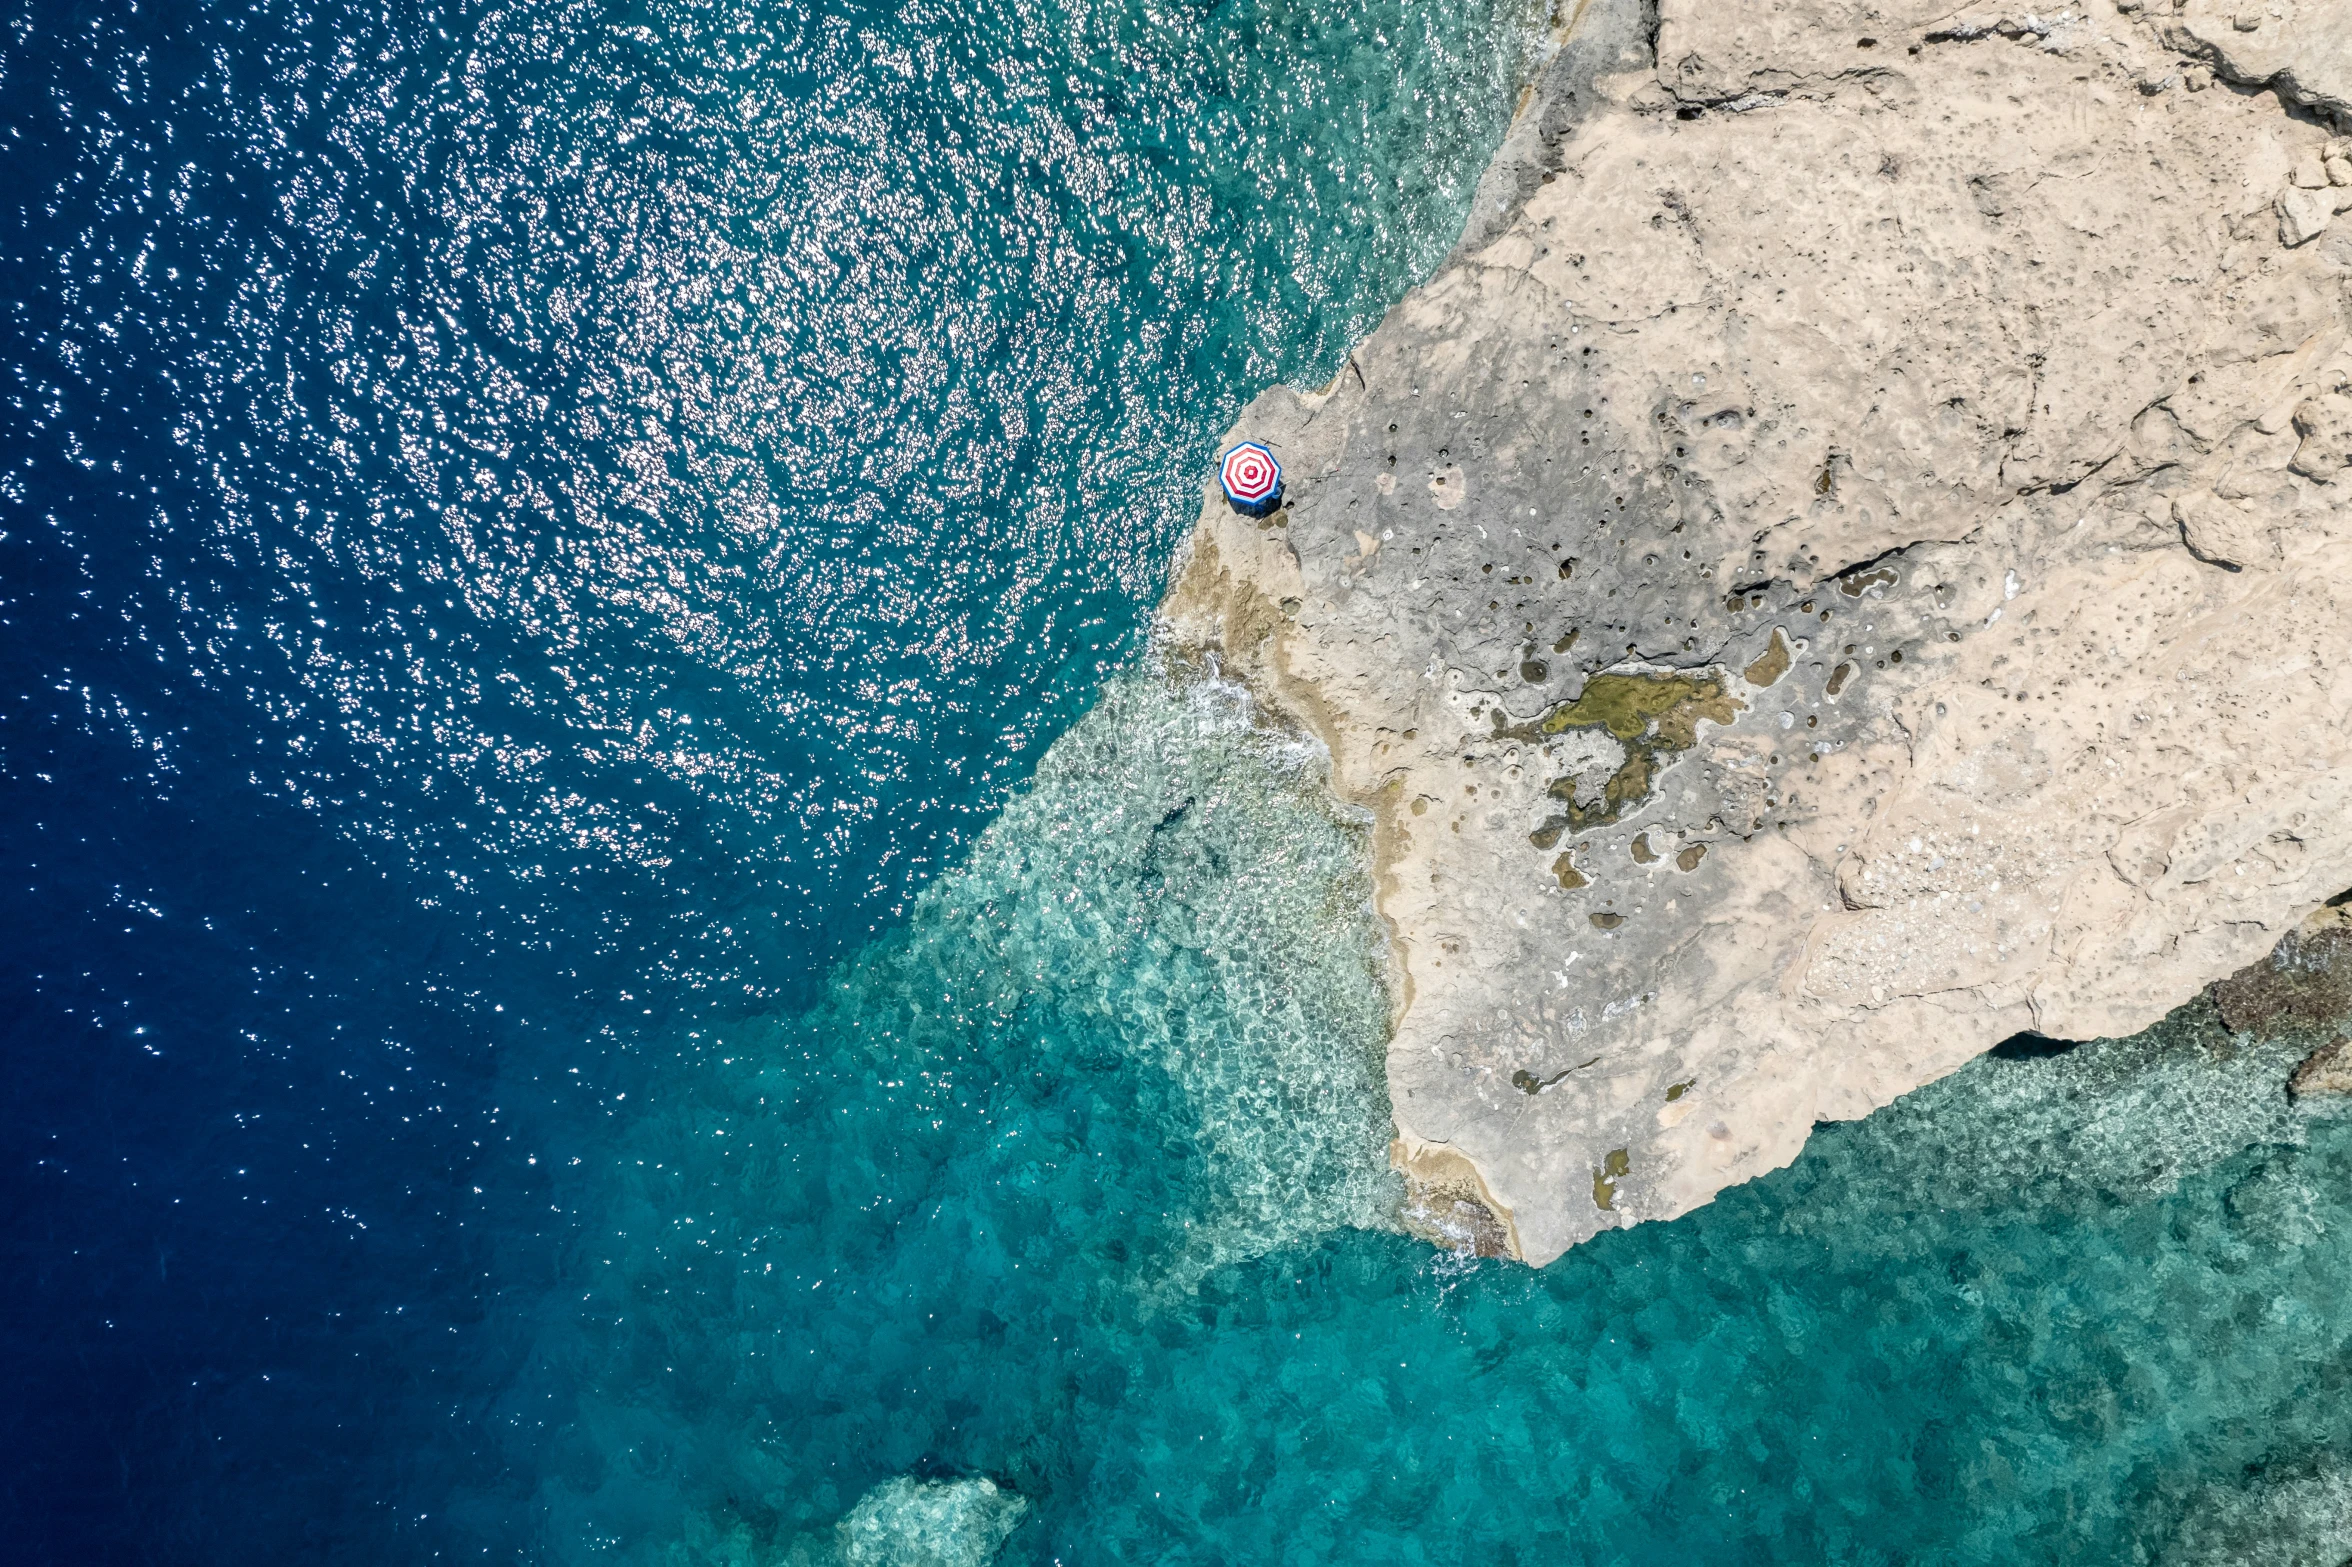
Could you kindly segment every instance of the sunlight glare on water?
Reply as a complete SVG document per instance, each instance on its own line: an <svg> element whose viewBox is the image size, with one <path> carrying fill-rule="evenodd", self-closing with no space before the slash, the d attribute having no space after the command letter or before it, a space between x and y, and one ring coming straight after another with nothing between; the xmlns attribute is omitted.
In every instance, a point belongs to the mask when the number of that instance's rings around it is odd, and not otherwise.
<svg viewBox="0 0 2352 1567"><path fill-rule="evenodd" d="M650 5L629 16L538 0L487 7L443 41L405 38L378 60L317 17L233 88L278 221L202 258L232 296L185 441L221 478L219 549L255 563L293 615L266 628L338 759L381 785L344 817L406 844L417 867L524 881L610 864L753 879L804 947L852 908L897 908L1124 656L1195 502L1207 444L1250 387L1289 375L1320 379L1452 237L1523 47L1502 1L1434 15L1398 5L1277 4L1255 10ZM659 815L622 793L650 773Z"/></svg>
<svg viewBox="0 0 2352 1567"><path fill-rule="evenodd" d="M1267 383L1318 384L1453 242L1543 16L1517 4L582 3L7 5L0 41L9 309L0 328L0 816L12 1191L0 1529L27 1562L599 1562L691 1567L1025 1563L2325 1563L2352 1557L2351 1123L2289 1104L2279 1083L2314 1040L2232 1037L2202 1001L2138 1038L1968 1066L1682 1221L1605 1235L1542 1271L1437 1253L1399 1232L1382 1062L1391 997L1365 820L1330 797L1319 748L1146 628L1226 424Z"/></svg>

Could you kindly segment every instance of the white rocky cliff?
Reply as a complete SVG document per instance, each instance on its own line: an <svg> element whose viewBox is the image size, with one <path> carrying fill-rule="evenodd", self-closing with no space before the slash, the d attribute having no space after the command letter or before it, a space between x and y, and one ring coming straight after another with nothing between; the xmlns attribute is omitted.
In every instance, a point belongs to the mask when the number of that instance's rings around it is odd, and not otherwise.
<svg viewBox="0 0 2352 1567"><path fill-rule="evenodd" d="M1652 40L1637 7L1591 0L1489 179L1462 250L1317 393L1270 392L1236 426L1284 458L1288 505L1263 523L1209 503L1165 619L1330 744L1336 787L1375 810L1380 905L1393 933L1397 1019L1388 1061L1400 1162L1417 1185L1421 1222L1542 1263L1602 1228L1675 1215L1795 1156L1816 1120L1859 1116L2021 1030L2075 1038L2134 1032L2265 951L2352 880L2352 122L2352 0L2152 1L2041 15L1928 6L1669 0Z"/></svg>

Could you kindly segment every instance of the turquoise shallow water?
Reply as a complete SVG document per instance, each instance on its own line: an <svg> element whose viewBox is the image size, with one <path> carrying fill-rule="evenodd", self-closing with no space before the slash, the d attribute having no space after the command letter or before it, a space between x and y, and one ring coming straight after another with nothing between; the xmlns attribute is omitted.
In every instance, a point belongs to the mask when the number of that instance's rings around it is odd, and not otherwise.
<svg viewBox="0 0 2352 1567"><path fill-rule="evenodd" d="M1252 727L1239 693L1154 672L1116 681L962 866L919 899L905 930L847 965L814 1010L710 1038L607 1172L581 1171L577 1202L609 1217L569 1266L578 1292L513 1395L560 1538L638 1540L653 1560L831 1560L838 1518L880 1487L983 1479L1020 1500L1008 1561L2337 1561L2352 1551L2343 1380L2352 1336L2339 1296L2352 1246L2352 1126L2291 1109L2281 1082L2312 1041L2234 1039L2201 1003L2146 1035L2045 1058L1985 1059L1862 1124L1824 1129L1800 1163L1677 1223L1608 1235L1544 1270L1439 1255L1393 1232L1397 1195L1383 1169L1378 968L1355 829L1321 802L1313 753Z"/></svg>
<svg viewBox="0 0 2352 1567"><path fill-rule="evenodd" d="M1508 111L1530 16L1511 5L798 4L152 5L17 9L0 32L9 262L0 447L0 753L6 1152L2 1531L26 1561L845 1563L1116 1562L2317 1562L2352 1556L2344 1280L2352 1276L2352 1127L2291 1110L2279 1083L2304 1041L2235 1041L2195 1010L2143 1038L1970 1066L1684 1221L1607 1236L1541 1272L1435 1253L1397 1232L1380 1062L1388 1001L1361 824L1325 796L1320 757L1210 670L1169 665L1144 630L1221 428L1259 385L1320 379L1449 244Z"/></svg>

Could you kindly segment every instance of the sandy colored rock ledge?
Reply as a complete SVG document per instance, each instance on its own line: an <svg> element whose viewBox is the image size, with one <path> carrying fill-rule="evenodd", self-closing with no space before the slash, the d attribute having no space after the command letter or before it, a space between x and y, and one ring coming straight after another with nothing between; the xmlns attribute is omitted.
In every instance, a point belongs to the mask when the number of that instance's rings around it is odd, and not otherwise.
<svg viewBox="0 0 2352 1567"><path fill-rule="evenodd" d="M1209 500L1164 618L1330 744L1336 787L1376 813L1379 904L1393 931L1395 1148L1430 1230L1542 1262L1601 1229L1674 1215L1795 1156L1816 1120L1859 1116L2014 1034L2128 1035L2265 953L2352 879L2352 353L2347 350L2352 148L2317 111L2342 105L2341 5L2274 5L2251 33L2213 34L2204 10L1952 13L1946 4L1666 4L1651 70L1584 77L1555 64L1540 135L1516 131L1502 214L1394 312L1325 391L1262 396L1233 432L1273 444L1291 476L1287 510L1261 524ZM1618 59L1629 10L1594 0L1583 21Z"/></svg>

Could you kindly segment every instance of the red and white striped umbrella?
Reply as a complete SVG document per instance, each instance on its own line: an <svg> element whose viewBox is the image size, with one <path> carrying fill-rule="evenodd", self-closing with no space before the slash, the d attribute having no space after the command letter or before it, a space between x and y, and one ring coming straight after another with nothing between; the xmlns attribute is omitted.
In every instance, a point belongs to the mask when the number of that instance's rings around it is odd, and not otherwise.
<svg viewBox="0 0 2352 1567"><path fill-rule="evenodd" d="M1261 443L1245 442L1233 447L1223 455L1220 466L1220 480L1227 498L1237 509L1255 511L1269 506L1280 492L1281 468L1273 453Z"/></svg>

